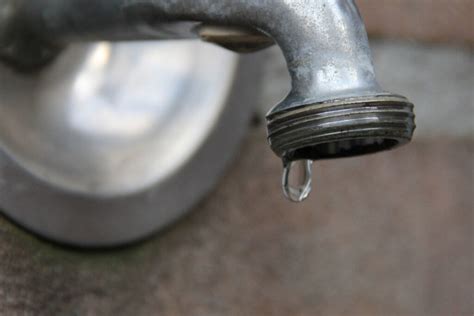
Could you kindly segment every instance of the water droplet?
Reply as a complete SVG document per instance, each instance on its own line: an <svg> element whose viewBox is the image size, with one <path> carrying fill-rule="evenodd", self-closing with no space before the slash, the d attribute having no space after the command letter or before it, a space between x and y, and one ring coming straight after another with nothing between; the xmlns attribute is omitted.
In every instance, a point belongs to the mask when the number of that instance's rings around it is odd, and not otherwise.
<svg viewBox="0 0 474 316"><path fill-rule="evenodd" d="M301 202L306 199L309 195L312 189L312 167L313 161L309 160L300 160L298 161L284 163L284 168L282 182L283 191L285 195L290 201L295 202Z"/></svg>

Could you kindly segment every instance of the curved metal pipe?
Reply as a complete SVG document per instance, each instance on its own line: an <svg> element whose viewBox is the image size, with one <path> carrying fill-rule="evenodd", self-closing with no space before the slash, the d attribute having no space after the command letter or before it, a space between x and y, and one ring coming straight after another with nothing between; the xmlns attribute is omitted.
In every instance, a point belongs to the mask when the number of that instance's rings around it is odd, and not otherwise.
<svg viewBox="0 0 474 316"><path fill-rule="evenodd" d="M303 159L312 160L360 155L393 148L410 141L415 127L413 106L407 99L383 91L377 83L364 24L353 0L177 0L1 0L0 5L0 56L23 67L42 65L56 55L62 46L72 42L105 40L109 41L178 38L198 38L203 26L210 25L223 28L236 27L244 30L254 30L271 38L279 45L285 57L292 80L292 92L268 114L269 142L275 153L287 163L291 161Z"/></svg>
<svg viewBox="0 0 474 316"><path fill-rule="evenodd" d="M244 0L240 1L226 0L217 1L209 0L98 0L91 1L81 0L31 0L13 1L3 0L2 4L4 15L3 20L10 21L11 28L4 27L0 32L3 41L4 55L8 54L6 47L10 49L10 59L27 54L34 54L30 59L36 64L41 62L41 58L49 58L54 50L71 42L82 41L181 38L191 38L199 36L195 29L198 23L228 26L235 26L259 30L274 39L281 48L286 59L293 83L292 98L295 102L310 99L314 101L341 95L353 90L363 90L372 91L378 89L371 60L370 51L364 25L353 1L341 0L321 0L317 1L297 0ZM16 41L22 40L24 44L8 45L5 38ZM35 50L43 53L33 53L32 45L39 45L39 38L43 44ZM6 32L16 32L8 36Z"/></svg>

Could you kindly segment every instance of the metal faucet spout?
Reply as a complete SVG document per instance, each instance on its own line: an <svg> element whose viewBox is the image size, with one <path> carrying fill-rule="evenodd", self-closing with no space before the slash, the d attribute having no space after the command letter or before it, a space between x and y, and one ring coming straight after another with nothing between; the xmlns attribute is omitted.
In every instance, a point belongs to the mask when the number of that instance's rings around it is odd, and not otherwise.
<svg viewBox="0 0 474 316"><path fill-rule="evenodd" d="M19 1L3 0L0 6L2 12L6 12L2 18L4 25L0 30L0 53L12 59L27 55L33 55L22 59L37 64L68 43L80 41L112 41L199 37L199 27L203 24L238 27L250 30L256 30L272 38L281 48L286 59L293 83L291 98L297 100L302 99L314 101L334 96L339 96L352 90L378 90L371 59L366 33L355 4L350 0L321 0L317 1L297 0L245 0L239 1L225 0L221 1L203 0L98 0L93 2L81 0L23 0Z"/></svg>
<svg viewBox="0 0 474 316"><path fill-rule="evenodd" d="M292 80L292 92L267 115L270 144L275 153L287 162L302 159L312 160L352 156L386 150L407 142L411 139L414 129L413 105L405 98L385 92L377 83L365 28L357 8L353 0L220 0L98 0L94 1L78 0L3 0L0 4L1 23L0 32L0 56L21 65L40 65L54 57L62 47L72 42L106 40L110 41L177 38L197 38L203 36L200 30L207 25L225 29L235 27L243 31L241 46L245 44L246 39L257 48L269 46L264 40L253 44L250 39L269 37L280 46L287 63ZM20 31L24 36L17 36Z"/></svg>
<svg viewBox="0 0 474 316"><path fill-rule="evenodd" d="M210 190L233 154L248 122L252 101L257 95L261 59L242 59L214 47L192 43L151 44L145 43L125 44L109 42L175 39L201 39L237 52L252 52L276 44L281 48L291 77L291 93L267 114L268 141L273 151L283 162L282 191L290 201L300 202L309 196L313 185L312 167L315 160L367 154L394 148L411 140L415 128L413 106L406 98L383 91L376 80L366 31L354 0L0 0L0 193L0 207L14 219L48 238L83 246L109 246L140 239L173 221ZM67 45L84 42L104 42L93 45Z"/></svg>

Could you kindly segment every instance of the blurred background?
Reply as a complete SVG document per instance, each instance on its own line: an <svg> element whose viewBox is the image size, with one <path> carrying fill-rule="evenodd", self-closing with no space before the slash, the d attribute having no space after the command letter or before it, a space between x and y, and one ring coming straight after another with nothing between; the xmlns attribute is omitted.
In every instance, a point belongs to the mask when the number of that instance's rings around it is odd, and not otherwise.
<svg viewBox="0 0 474 316"><path fill-rule="evenodd" d="M415 104L418 126L413 143L395 151L370 156L314 163L314 192L306 202L294 205L284 199L280 188L281 163L268 148L263 120L269 104L276 104L289 90L288 75L280 51L274 48L261 52L266 59L262 92L256 106L256 114L239 155L217 189L188 216L174 226L143 243L121 249L104 251L81 251L63 248L37 239L19 229L0 217L0 315L467 315L474 315L473 233L474 171L474 54L474 0L357 0L370 35L378 78L383 87L406 96Z"/></svg>

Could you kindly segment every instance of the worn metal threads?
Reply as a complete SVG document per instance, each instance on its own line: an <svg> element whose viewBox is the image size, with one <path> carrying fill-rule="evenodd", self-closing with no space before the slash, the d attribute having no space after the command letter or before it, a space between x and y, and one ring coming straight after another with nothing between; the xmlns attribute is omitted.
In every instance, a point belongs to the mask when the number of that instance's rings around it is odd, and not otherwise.
<svg viewBox="0 0 474 316"><path fill-rule="evenodd" d="M394 95L379 95L379 96L342 99L290 108L285 111L274 112L267 117L268 123L268 137L271 147L277 155L289 161L301 159L309 159L313 160L353 156L371 153L389 149L410 141L415 128L413 106L406 98Z"/></svg>

